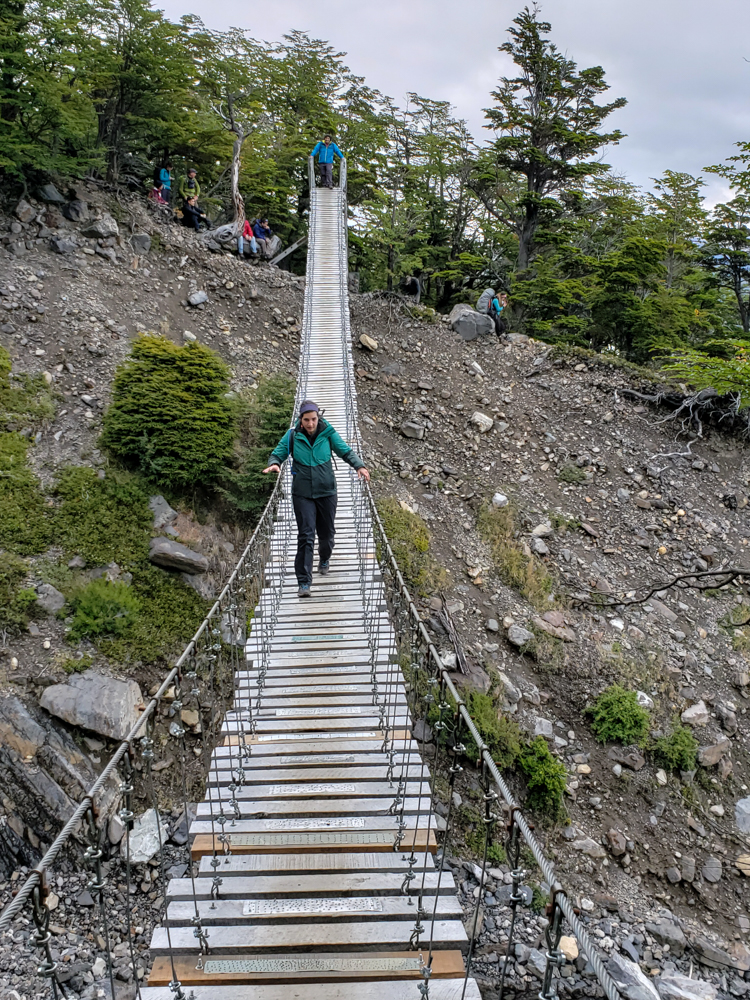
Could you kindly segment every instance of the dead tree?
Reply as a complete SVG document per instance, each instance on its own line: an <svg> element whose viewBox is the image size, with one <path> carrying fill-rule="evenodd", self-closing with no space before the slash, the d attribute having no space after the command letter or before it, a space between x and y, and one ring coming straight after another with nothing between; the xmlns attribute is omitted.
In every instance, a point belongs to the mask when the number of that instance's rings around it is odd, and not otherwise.
<svg viewBox="0 0 750 1000"><path fill-rule="evenodd" d="M230 184L232 207L232 217L231 221L207 232L204 237L207 242L212 242L222 245L236 239L242 234L245 220L245 210L244 201L239 189L239 179L242 147L250 132L247 121L243 120L236 107L237 95L227 93L226 102L213 106L213 111L222 122L224 128L234 136L232 160L230 172Z"/></svg>

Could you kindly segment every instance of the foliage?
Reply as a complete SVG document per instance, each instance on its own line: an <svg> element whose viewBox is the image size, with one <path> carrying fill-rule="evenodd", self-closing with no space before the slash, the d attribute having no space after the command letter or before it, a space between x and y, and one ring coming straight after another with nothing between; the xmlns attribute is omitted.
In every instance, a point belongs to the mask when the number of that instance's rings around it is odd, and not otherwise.
<svg viewBox="0 0 750 1000"><path fill-rule="evenodd" d="M525 554L523 548L517 539L514 511L510 505L499 509L486 505L481 510L478 519L478 531L490 547L495 568L501 580L507 585L514 588L538 610L548 610L551 605L550 598L554 588L554 581L544 566L536 557Z"/></svg>
<svg viewBox="0 0 750 1000"><path fill-rule="evenodd" d="M591 727L596 738L601 742L618 742L628 745L638 742L647 734L649 722L649 712L637 703L636 692L627 690L616 684L604 690L586 711L592 718Z"/></svg>
<svg viewBox="0 0 750 1000"><path fill-rule="evenodd" d="M0 633L8 632L12 634L21 631L28 623L28 614L36 599L35 590L21 586L27 576L28 568L24 560L10 553L0 551Z"/></svg>
<svg viewBox="0 0 750 1000"><path fill-rule="evenodd" d="M35 426L53 417L55 410L54 398L41 374L32 376L28 375L12 376L11 371L11 361L8 352L0 345L0 430L17 430L21 427Z"/></svg>
<svg viewBox="0 0 750 1000"><path fill-rule="evenodd" d="M115 561L122 568L129 568L146 559L153 522L153 515L148 506L148 495L133 476L126 473L110 472L101 480L94 469L83 467L71 467L62 471L54 490L59 502L55 518L55 539L67 555L81 555L88 564L102 566Z"/></svg>
<svg viewBox="0 0 750 1000"><path fill-rule="evenodd" d="M128 468L139 471L150 481L164 490L179 493L213 485L231 456L237 423L237 405L228 395L230 370L212 350L196 342L180 347L163 337L143 335L133 345L130 357L118 367L113 382L112 401L104 417L101 444Z"/></svg>
<svg viewBox="0 0 750 1000"><path fill-rule="evenodd" d="M538 812L553 823L559 820L566 814L563 804L563 796L566 785L566 767L552 755L544 737L538 736L522 750L519 760L519 766L526 779L527 787L526 803L530 809Z"/></svg>
<svg viewBox="0 0 750 1000"><path fill-rule="evenodd" d="M264 377L259 380L258 386L251 397L242 401L242 409L239 421L240 430L239 455L233 466L224 470L219 491L226 499L230 506L252 520L256 520L262 512L275 485L275 476L263 475L262 470L267 464L270 453L290 426L296 386L292 380L281 376Z"/></svg>
<svg viewBox="0 0 750 1000"><path fill-rule="evenodd" d="M469 690L466 699L467 709L481 736L488 747L495 763L502 769L508 769L514 766L521 752L521 734L517 724L499 713L496 702L491 695L481 693L475 690ZM463 740L468 758L475 761L479 755L479 750L473 738L467 733Z"/></svg>
<svg viewBox="0 0 750 1000"><path fill-rule="evenodd" d="M123 664L140 661L147 663L167 659L188 641L209 609L209 603L201 598L196 592L176 576L147 563L143 563L134 570L131 590L139 610L126 634L102 638L97 644L102 653Z"/></svg>
<svg viewBox="0 0 750 1000"><path fill-rule="evenodd" d="M429 553L430 536L426 523L419 515L405 509L395 497L377 499L376 506L395 557L407 585L414 593L424 597L444 587L447 581L447 571L439 565Z"/></svg>
<svg viewBox="0 0 750 1000"><path fill-rule="evenodd" d="M106 636L123 634L131 628L139 609L139 604L130 587L120 582L111 582L102 577L93 580L74 595L70 601L73 616L69 634L74 641L84 637L94 639Z"/></svg>
<svg viewBox="0 0 750 1000"><path fill-rule="evenodd" d="M27 440L16 433L0 433L0 547L21 555L29 555L42 552L51 541L51 525L46 500L39 487L37 479L27 463Z"/></svg>
<svg viewBox="0 0 750 1000"><path fill-rule="evenodd" d="M652 751L655 763L668 771L693 771L696 766L698 744L691 730L676 721L669 734L658 738L653 744Z"/></svg>
<svg viewBox="0 0 750 1000"><path fill-rule="evenodd" d="M711 356L703 352L692 350L675 351L663 366L663 371L674 380L684 382L697 391L708 388L714 388L719 395L734 395L741 410L750 405L750 356L746 345L737 342L731 358Z"/></svg>
<svg viewBox="0 0 750 1000"><path fill-rule="evenodd" d="M566 463L559 467L557 473L557 477L561 482L572 485L577 485L587 481L586 473L580 468L570 463Z"/></svg>
<svg viewBox="0 0 750 1000"><path fill-rule="evenodd" d="M93 657L89 654L84 654L77 657L66 657L60 663L60 668L67 674L80 673L84 672L90 668L93 662Z"/></svg>

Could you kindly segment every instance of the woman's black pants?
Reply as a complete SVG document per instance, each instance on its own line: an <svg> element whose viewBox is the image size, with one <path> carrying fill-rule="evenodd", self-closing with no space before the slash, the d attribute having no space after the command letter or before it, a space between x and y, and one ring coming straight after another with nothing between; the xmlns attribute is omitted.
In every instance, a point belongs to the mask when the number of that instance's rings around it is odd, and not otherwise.
<svg viewBox="0 0 750 1000"><path fill-rule="evenodd" d="M293 495L293 506L298 528L298 544L295 562L295 572L299 586L312 584L314 539L317 532L318 538L318 554L321 562L327 562L330 558L334 545L336 508L337 504L337 495L313 499Z"/></svg>

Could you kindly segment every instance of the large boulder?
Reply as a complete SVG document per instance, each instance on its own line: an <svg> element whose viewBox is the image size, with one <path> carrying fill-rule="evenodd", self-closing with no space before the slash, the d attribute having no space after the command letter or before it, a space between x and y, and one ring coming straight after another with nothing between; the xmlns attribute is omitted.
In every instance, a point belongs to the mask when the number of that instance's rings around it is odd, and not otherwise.
<svg viewBox="0 0 750 1000"><path fill-rule="evenodd" d="M666 918L662 918L657 921L646 923L646 930L662 945L667 944L670 948L670 953L679 957L684 953L687 943L685 936L680 926L674 921Z"/></svg>
<svg viewBox="0 0 750 1000"><path fill-rule="evenodd" d="M718 988L708 982L691 978L675 972L663 973L657 984L660 997L664 1000L715 1000L718 994Z"/></svg>
<svg viewBox="0 0 750 1000"><path fill-rule="evenodd" d="M457 322L460 317L466 314L476 313L474 309L469 303L459 303L453 307L448 317L448 321L453 329L455 329L454 323Z"/></svg>
<svg viewBox="0 0 750 1000"><path fill-rule="evenodd" d="M494 323L491 317L487 315L482 315L469 307L469 311L462 311L451 323L452 329L460 335L464 341L473 341L480 337L493 335L495 328Z"/></svg>
<svg viewBox="0 0 750 1000"><path fill-rule="evenodd" d="M607 963L607 970L614 980L622 995L630 1000L659 1000L659 995L649 979L645 975L637 964L625 958L617 952L613 952Z"/></svg>
<svg viewBox="0 0 750 1000"><path fill-rule="evenodd" d="M154 515L154 527L160 529L169 524L178 516L178 512L173 509L162 495L155 495L150 497L148 504Z"/></svg>
<svg viewBox="0 0 750 1000"><path fill-rule="evenodd" d="M68 254L76 252L78 248L76 241L72 238L68 237L57 236L52 238L50 241L50 245L51 249L60 254Z"/></svg>
<svg viewBox="0 0 750 1000"><path fill-rule="evenodd" d="M41 584L36 591L37 596L36 601L36 606L44 611L48 614L53 615L60 611L64 606L66 602L65 596L53 586L49 584Z"/></svg>
<svg viewBox="0 0 750 1000"><path fill-rule="evenodd" d="M14 210L15 215L21 223L28 223L32 221L36 214L36 209L25 200L21 199Z"/></svg>
<svg viewBox="0 0 750 1000"><path fill-rule="evenodd" d="M40 196L45 202L55 204L65 204L65 197L61 194L53 183L48 183L40 188L39 192Z"/></svg>
<svg viewBox="0 0 750 1000"><path fill-rule="evenodd" d="M150 561L164 568L178 570L190 574L198 574L205 573L208 569L208 561L206 557L168 538L161 537L152 539L149 554Z"/></svg>
<svg viewBox="0 0 750 1000"><path fill-rule="evenodd" d="M117 222L109 213L104 213L100 218L93 221L82 229L82 234L88 237L104 239L119 235L119 227Z"/></svg>
<svg viewBox="0 0 750 1000"><path fill-rule="evenodd" d="M85 221L88 217L88 207L87 203L79 199L75 199L63 205L62 212L63 216L70 221L75 222L80 222Z"/></svg>
<svg viewBox="0 0 750 1000"><path fill-rule="evenodd" d="M94 782L96 775L88 759L67 733L48 716L38 710L26 706L15 696L0 697L0 786L4 799L5 825L0 825L0 875L9 876L19 864L34 866L43 851L69 818L88 787ZM102 823L106 821L116 804L118 784L114 780L108 783L97 798L97 806Z"/></svg>
<svg viewBox="0 0 750 1000"><path fill-rule="evenodd" d="M69 723L117 740L124 740L140 716L139 707L142 703L142 695L137 683L131 680L120 680L90 670L73 676L67 684L57 684L46 688L40 701L41 707L53 715Z"/></svg>

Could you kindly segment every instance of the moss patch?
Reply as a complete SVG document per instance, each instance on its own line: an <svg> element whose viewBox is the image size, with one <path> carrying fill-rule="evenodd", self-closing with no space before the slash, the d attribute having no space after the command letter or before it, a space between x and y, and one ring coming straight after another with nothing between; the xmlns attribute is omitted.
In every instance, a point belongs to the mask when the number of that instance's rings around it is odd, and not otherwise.
<svg viewBox="0 0 750 1000"><path fill-rule="evenodd" d="M471 690L465 699L468 711L482 738L487 745L496 764L503 769L512 768L517 761L522 749L522 739L520 731L516 723L501 714L495 701L492 696ZM478 747L472 737L468 734L464 739L467 755L471 760L476 760L479 755Z"/></svg>
<svg viewBox="0 0 750 1000"><path fill-rule="evenodd" d="M7 351L0 345L0 430L16 430L31 426L36 426L53 417L55 412L55 398L46 383L43 375L24 375L12 376L11 371L11 360Z"/></svg>
<svg viewBox="0 0 750 1000"><path fill-rule="evenodd" d="M127 568L146 559L153 525L153 515L148 506L148 495L132 474L109 472L105 479L99 479L95 470L84 467L72 467L63 471L57 483L55 492L60 502L55 518L55 540L69 556L80 555L91 565L100 566L115 562L122 568Z"/></svg>
<svg viewBox="0 0 750 1000"><path fill-rule="evenodd" d="M0 551L0 631L14 634L22 630L28 623L29 613L36 599L35 590L22 587L28 572L28 567L24 560L10 553Z"/></svg>
<svg viewBox="0 0 750 1000"><path fill-rule="evenodd" d="M0 547L21 555L29 555L41 552L48 546L52 534L48 507L35 475L29 467L27 460L28 441L16 432L0 433Z"/></svg>
<svg viewBox="0 0 750 1000"><path fill-rule="evenodd" d="M670 733L656 740L652 747L652 751L655 764L669 771L691 771L696 768L698 744L690 729L676 721Z"/></svg>
<svg viewBox="0 0 750 1000"><path fill-rule="evenodd" d="M489 545L497 574L506 585L514 588L538 610L548 610L553 605L549 599L554 589L554 581L544 565L535 556L526 554L518 539L514 512L511 506L498 509L485 505L478 516L478 529L480 534Z"/></svg>
<svg viewBox="0 0 750 1000"><path fill-rule="evenodd" d="M425 521L417 514L404 509L396 498L388 497L377 500L376 506L395 557L407 585L416 594L425 597L447 586L449 577L447 571L429 554L430 535Z"/></svg>
<svg viewBox="0 0 750 1000"><path fill-rule="evenodd" d="M70 603L73 611L73 620L70 627L70 636L75 640L85 637L92 639L108 636L125 634L131 629L139 611L139 603L131 588L123 583L109 581L104 578L97 578L75 594Z"/></svg>

